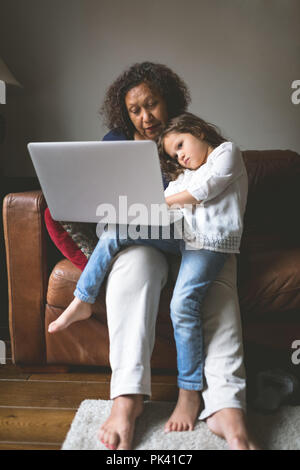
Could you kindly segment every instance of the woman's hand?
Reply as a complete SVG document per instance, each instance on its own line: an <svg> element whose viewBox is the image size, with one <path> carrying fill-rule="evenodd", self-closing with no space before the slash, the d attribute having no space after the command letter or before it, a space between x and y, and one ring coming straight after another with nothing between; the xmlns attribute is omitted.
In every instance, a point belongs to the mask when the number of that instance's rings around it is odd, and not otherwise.
<svg viewBox="0 0 300 470"><path fill-rule="evenodd" d="M186 190L170 196L167 196L165 199L169 207L175 205L178 207L182 207L187 204L193 204L191 205L198 204L199 204L203 201L199 201L192 196L187 190Z"/></svg>

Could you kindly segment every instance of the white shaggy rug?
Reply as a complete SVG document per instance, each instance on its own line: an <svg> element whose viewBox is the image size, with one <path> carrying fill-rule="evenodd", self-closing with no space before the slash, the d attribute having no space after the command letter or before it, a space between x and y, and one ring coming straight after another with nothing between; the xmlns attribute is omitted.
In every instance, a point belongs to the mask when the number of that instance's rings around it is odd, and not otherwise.
<svg viewBox="0 0 300 470"><path fill-rule="evenodd" d="M175 402L155 402L147 401L145 406L143 414L137 419L135 437L133 444L133 450L229 450L226 442L211 432L205 422L201 421L197 422L194 431L163 433L164 425L174 408ZM262 448L266 450L300 450L300 406L283 406L275 413L267 415L249 411L248 416L249 424ZM111 400L85 400L81 404L75 416L70 429L62 446L62 450L108 450L97 438L98 431L101 425L108 417L112 404Z"/></svg>

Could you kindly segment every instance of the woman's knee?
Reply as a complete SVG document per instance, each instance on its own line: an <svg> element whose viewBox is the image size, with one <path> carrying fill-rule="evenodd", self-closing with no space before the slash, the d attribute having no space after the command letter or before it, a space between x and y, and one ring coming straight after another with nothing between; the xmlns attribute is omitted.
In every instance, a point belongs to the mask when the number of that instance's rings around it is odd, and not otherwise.
<svg viewBox="0 0 300 470"><path fill-rule="evenodd" d="M162 288L167 281L168 275L168 263L163 253L152 247L140 246L132 246L121 251L116 257L111 269L110 276L119 275L124 279L126 279L126 284L130 283L137 286L146 283L144 282L153 283L151 282L159 283Z"/></svg>

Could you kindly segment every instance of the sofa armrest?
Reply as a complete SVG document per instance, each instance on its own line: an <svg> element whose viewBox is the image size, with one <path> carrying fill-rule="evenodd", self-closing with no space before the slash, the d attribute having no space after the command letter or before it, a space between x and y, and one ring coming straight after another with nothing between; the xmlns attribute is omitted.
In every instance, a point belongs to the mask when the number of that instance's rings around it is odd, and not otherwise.
<svg viewBox="0 0 300 470"><path fill-rule="evenodd" d="M28 192L7 194L3 202L3 218L7 265L9 308L9 324L13 362L17 364L42 364L46 362L45 347L44 320L48 275L46 249L46 230L43 217L46 204L42 191L30 191Z"/></svg>

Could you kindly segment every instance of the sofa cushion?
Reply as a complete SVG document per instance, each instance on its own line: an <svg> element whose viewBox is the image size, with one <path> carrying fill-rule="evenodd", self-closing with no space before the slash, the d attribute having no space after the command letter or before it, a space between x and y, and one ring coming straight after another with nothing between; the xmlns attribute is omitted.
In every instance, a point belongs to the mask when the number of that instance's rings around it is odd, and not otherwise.
<svg viewBox="0 0 300 470"><path fill-rule="evenodd" d="M67 308L68 306L74 298L73 294L78 280L81 274L81 270L73 265L73 263L66 259L64 259L57 263L52 272L49 279L47 295L47 304L56 307ZM96 301L93 305L93 314L97 316L102 322L106 323L105 293L105 283L103 283Z"/></svg>
<svg viewBox="0 0 300 470"><path fill-rule="evenodd" d="M105 295L106 297L105 282L101 288L99 294L92 308L92 317L81 322L76 322L64 330L54 335L48 333L48 325L59 316L72 300L77 281L81 273L80 269L76 267L68 260L64 259L57 263L53 270L49 279L45 317L45 330L47 357L47 363L98 365L109 366L108 353L108 334ZM159 306L159 313L156 326L156 340L151 362L153 368L171 369L176 367L176 353L172 325L169 312L169 307L174 285L169 281L162 291Z"/></svg>
<svg viewBox="0 0 300 470"><path fill-rule="evenodd" d="M109 366L109 339L107 326L93 317L93 316L87 320L74 323L67 328L54 334L48 334L48 328L50 323L56 320L63 310L63 309L46 305L45 316L45 327L47 364L64 364L87 365L95 366L100 364L104 366Z"/></svg>
<svg viewBox="0 0 300 470"><path fill-rule="evenodd" d="M244 229L241 246L240 253L282 249L299 245L300 229L300 219L297 215L299 211L300 189L300 156L295 152L288 150L272 150L256 151L243 151L243 156L247 171L249 183L248 200L244 220Z"/></svg>
<svg viewBox="0 0 300 470"><path fill-rule="evenodd" d="M96 318L92 317L81 322L75 322L67 328L55 334L50 334L47 332L49 324L56 319L62 313L62 309L46 305L45 320L46 347L48 364L67 364L99 366L110 366L109 359L109 338L107 325L103 323ZM161 325L161 319L159 316L157 324L157 333L153 353L151 359L151 368L158 369L176 370L176 351L171 322L166 325Z"/></svg>
<svg viewBox="0 0 300 470"><path fill-rule="evenodd" d="M260 252L248 254L244 254L240 257L239 264L238 281L240 304L242 313L244 318L265 314L269 312L287 311L297 309L300 304L300 248Z"/></svg>
<svg viewBox="0 0 300 470"><path fill-rule="evenodd" d="M76 267L68 259L60 260L53 269L49 279L47 295L47 304L51 306L66 309L75 296L73 295L76 285L81 273L80 269ZM169 307L174 286L174 283L169 279L162 291L160 301L161 323L169 323ZM104 282L101 287L95 303L93 305L93 315L106 325L106 303L105 299L106 293L106 282ZM115 259L120 255L118 254Z"/></svg>

